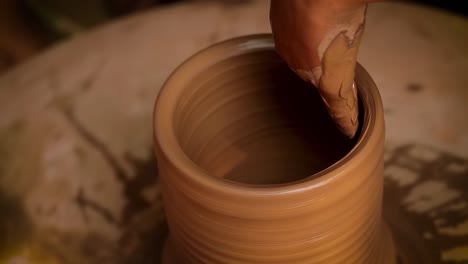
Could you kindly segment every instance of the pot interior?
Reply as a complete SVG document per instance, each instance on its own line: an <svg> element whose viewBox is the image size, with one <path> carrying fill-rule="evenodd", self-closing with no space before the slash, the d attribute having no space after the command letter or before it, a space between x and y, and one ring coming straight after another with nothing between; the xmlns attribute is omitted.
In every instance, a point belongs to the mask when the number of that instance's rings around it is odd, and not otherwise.
<svg viewBox="0 0 468 264"><path fill-rule="evenodd" d="M329 116L316 88L304 82L292 72L273 50L251 52L229 58L203 70L185 87L177 102L174 118L174 131L181 147L187 156L210 175L232 181L250 184L282 184L304 179L332 165L346 155L355 144L356 140L350 140L340 133Z"/></svg>

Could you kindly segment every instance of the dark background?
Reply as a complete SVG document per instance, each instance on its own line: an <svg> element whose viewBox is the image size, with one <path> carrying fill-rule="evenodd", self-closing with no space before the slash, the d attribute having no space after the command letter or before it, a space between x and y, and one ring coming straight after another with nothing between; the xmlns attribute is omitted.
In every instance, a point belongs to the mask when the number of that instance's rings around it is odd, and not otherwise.
<svg viewBox="0 0 468 264"><path fill-rule="evenodd" d="M0 0L0 74L15 65L29 58L55 42L62 40L74 34L84 31L113 19L136 12L184 1L211 1L209 0L64 0ZM448 1L438 0L412 0L417 3L443 9L467 16L467 9L463 1L452 0ZM234 2L243 0L210 0L217 1Z"/></svg>

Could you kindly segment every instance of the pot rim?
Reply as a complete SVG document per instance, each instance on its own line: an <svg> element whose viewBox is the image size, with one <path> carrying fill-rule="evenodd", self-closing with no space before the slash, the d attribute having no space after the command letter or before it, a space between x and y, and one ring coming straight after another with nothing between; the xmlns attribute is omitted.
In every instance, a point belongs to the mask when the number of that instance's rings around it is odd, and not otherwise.
<svg viewBox="0 0 468 264"><path fill-rule="evenodd" d="M356 67L356 81L359 98L361 99L360 111L364 110L360 135L352 149L343 157L327 168L298 180L280 184L250 184L231 181L213 176L198 165L184 152L175 135L173 118L179 97L190 81L206 68L230 57L257 51L274 50L274 41L271 33L242 36L230 39L214 44L194 54L177 67L163 85L157 97L153 114L153 135L156 148L165 157L158 157L166 160L177 170L184 175L190 175L192 181L209 188L222 188L225 193L237 194L266 195L273 195L295 193L317 188L346 175L346 171L352 170L360 164L366 162L366 158L374 155L372 150L381 139L375 132L379 127L383 129L383 107L379 92L375 84L365 69L358 63ZM367 82L366 89L359 85L359 79Z"/></svg>

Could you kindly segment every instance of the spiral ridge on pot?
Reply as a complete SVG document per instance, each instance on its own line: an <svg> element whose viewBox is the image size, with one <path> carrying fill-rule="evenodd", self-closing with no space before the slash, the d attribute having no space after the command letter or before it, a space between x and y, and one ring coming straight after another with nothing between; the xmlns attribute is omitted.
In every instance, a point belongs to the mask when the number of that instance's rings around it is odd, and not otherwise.
<svg viewBox="0 0 468 264"><path fill-rule="evenodd" d="M380 263L395 263L394 251L390 235L381 217L383 182L383 151L384 129L382 107L373 90L377 89L365 71L358 66L356 80L363 103L363 128L357 142L351 142L340 134L329 117L316 91L296 77L276 55L270 45L260 48L244 48L233 53L225 51L239 49L239 43L245 43L248 39L238 39L211 48L194 57L179 68L166 84L158 99L155 110L155 134L156 150L165 211L170 233L165 252L166 263Z"/></svg>

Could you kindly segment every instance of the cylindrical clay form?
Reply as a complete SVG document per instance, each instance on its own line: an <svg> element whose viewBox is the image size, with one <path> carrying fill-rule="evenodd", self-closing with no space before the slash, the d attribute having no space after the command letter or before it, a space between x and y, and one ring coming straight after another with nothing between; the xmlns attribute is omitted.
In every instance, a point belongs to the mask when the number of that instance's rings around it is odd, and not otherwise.
<svg viewBox="0 0 468 264"><path fill-rule="evenodd" d="M350 141L337 130L329 116L315 88L305 83L292 73L277 55L270 35L256 35L233 39L213 46L200 52L181 65L166 82L157 100L155 108L154 132L162 193L169 230L169 237L164 250L163 263L305 263L309 264L320 263L395 263L395 253L391 238L382 217L384 123L382 105L378 90L366 71L359 65L355 73L360 102L360 130L355 140Z"/></svg>

